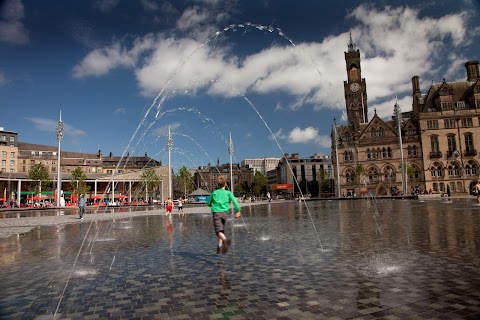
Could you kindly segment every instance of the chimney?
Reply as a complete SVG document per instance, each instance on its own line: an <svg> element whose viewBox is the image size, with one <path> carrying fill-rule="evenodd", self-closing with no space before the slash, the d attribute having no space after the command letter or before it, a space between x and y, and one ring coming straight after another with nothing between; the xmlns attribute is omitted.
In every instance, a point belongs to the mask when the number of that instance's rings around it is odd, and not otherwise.
<svg viewBox="0 0 480 320"><path fill-rule="evenodd" d="M479 79L479 61L469 61L465 63L465 65L467 73L467 81L473 82Z"/></svg>
<svg viewBox="0 0 480 320"><path fill-rule="evenodd" d="M100 150L98 150L98 158L100 158L101 160L102 156L102 151Z"/></svg>
<svg viewBox="0 0 480 320"><path fill-rule="evenodd" d="M414 76L412 79L412 95L414 95L421 92L420 89L419 80L419 76Z"/></svg>

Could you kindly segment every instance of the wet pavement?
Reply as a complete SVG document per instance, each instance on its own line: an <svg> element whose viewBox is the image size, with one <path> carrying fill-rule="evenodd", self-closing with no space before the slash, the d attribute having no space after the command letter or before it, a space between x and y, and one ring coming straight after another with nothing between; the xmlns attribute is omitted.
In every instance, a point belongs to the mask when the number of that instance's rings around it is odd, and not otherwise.
<svg viewBox="0 0 480 320"><path fill-rule="evenodd" d="M471 199L418 201L417 200L374 200L283 202L242 206L243 218L228 220L226 232L235 242L227 254L216 255L216 240L208 208L189 208L183 219L175 214L169 220L162 210L90 214L83 220L71 215L0 219L0 319L55 319L113 319L480 319L480 207Z"/></svg>

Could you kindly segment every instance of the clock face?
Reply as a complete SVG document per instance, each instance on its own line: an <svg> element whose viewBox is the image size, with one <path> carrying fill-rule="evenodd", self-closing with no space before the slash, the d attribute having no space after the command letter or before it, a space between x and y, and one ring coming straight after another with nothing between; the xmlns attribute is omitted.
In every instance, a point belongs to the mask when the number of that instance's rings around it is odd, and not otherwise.
<svg viewBox="0 0 480 320"><path fill-rule="evenodd" d="M358 83L352 83L350 86L350 90L353 92L357 92L358 91L360 87Z"/></svg>

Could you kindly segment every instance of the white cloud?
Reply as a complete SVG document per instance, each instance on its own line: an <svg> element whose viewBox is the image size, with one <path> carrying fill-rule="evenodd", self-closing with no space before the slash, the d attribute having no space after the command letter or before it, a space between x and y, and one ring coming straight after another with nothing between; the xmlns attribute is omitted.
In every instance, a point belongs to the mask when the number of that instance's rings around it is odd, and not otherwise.
<svg viewBox="0 0 480 320"><path fill-rule="evenodd" d="M45 118L27 118L25 119L31 122L32 122L34 126L37 130L49 132L55 132L57 126L58 120L49 119ZM85 136L86 132L80 129L78 129L64 122L64 135L69 136Z"/></svg>
<svg viewBox="0 0 480 320"><path fill-rule="evenodd" d="M209 37L212 41L198 41L191 37L175 37L164 34L157 35L154 42L152 36L138 38L130 47L116 43L108 47L97 49L88 54L74 69L74 77L101 76L118 67L128 67L134 70L141 91L148 96L156 96L164 87L171 91L194 93L197 88L206 88L210 94L230 97L238 94L267 94L280 92L290 95L293 101L289 104L272 101L278 108L289 108L296 111L308 104L317 110L324 108L344 108L344 95L342 83L346 78L345 63L342 58L349 38L348 32L331 36L318 43L295 43L294 47L278 28L265 33L282 41L275 41L276 45L246 56L237 56L228 43L222 46L221 35L232 31L265 32L269 27L256 25L236 25ZM360 49L362 62L362 76L367 82L369 111L376 107L382 115L386 109L385 100L391 101L395 96L411 96L411 78L416 75L430 79L434 76L433 71L438 64L453 67L449 70L439 70L455 78L457 61L463 58L461 53L439 56L442 51L460 48L467 41L468 15L464 12L453 13L439 18L421 18L419 10L408 7L386 7L381 10L362 4L347 16L357 24L352 30L352 37ZM179 29L192 31L206 25L213 16L219 17L217 13L195 7L185 11L177 23Z"/></svg>
<svg viewBox="0 0 480 320"><path fill-rule="evenodd" d="M8 82L8 81L4 73L0 71L0 87L1 87L7 84Z"/></svg>
<svg viewBox="0 0 480 320"><path fill-rule="evenodd" d="M152 134L157 137L164 136L166 137L168 134L169 128L172 135L177 129L181 127L181 123L177 122L173 122L175 123L170 123L170 124L159 127L152 131Z"/></svg>
<svg viewBox="0 0 480 320"><path fill-rule="evenodd" d="M331 148L331 139L329 135L320 135L318 129L310 126L304 129L297 127L292 130L287 134L284 133L282 129L280 129L272 134L278 140L283 140L289 143L293 144L297 143L304 144L313 143L317 144L322 147Z"/></svg>
<svg viewBox="0 0 480 320"><path fill-rule="evenodd" d="M107 13L111 11L118 5L120 0L97 0L95 3L95 7L99 9L101 11Z"/></svg>
<svg viewBox="0 0 480 320"><path fill-rule="evenodd" d="M23 24L24 14L24 7L21 0L7 0L2 5L0 13L0 41L5 42L16 44L27 44L29 41L29 36L28 32Z"/></svg>
<svg viewBox="0 0 480 320"><path fill-rule="evenodd" d="M126 108L122 107L115 109L114 112L115 115L125 115L126 113Z"/></svg>

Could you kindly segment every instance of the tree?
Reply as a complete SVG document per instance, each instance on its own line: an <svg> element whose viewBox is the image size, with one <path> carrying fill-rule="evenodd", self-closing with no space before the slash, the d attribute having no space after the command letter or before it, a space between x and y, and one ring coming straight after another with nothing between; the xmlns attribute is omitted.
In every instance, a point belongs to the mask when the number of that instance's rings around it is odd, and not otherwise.
<svg viewBox="0 0 480 320"><path fill-rule="evenodd" d="M37 163L30 169L27 175L27 179L31 180L28 186L28 190L33 193L37 194L44 190L51 190L51 180L49 177L48 171L44 165L40 163Z"/></svg>
<svg viewBox="0 0 480 320"><path fill-rule="evenodd" d="M328 173L325 169L321 168L317 171L317 176L320 187L320 190L324 192L330 192L331 188L331 180L329 177Z"/></svg>
<svg viewBox="0 0 480 320"><path fill-rule="evenodd" d="M90 188L91 187L86 184L86 176L81 167L76 167L71 173L70 181L70 185L74 192L78 195L87 193L90 189Z"/></svg>
<svg viewBox="0 0 480 320"><path fill-rule="evenodd" d="M183 195L184 198L188 197L188 193L189 194L195 190L195 188L192 174L190 172L187 168L187 167L184 166L179 169L177 174L175 176L175 182L174 194L181 195Z"/></svg>
<svg viewBox="0 0 480 320"><path fill-rule="evenodd" d="M142 192L144 192L148 198L150 194L154 194L154 192L158 187L160 184L160 180L158 175L154 169L152 168L148 168L142 172L141 179Z"/></svg>
<svg viewBox="0 0 480 320"><path fill-rule="evenodd" d="M263 193L264 194L266 194L267 190L267 180L263 174L261 172L257 171L256 170L254 178L254 182L252 186L252 191L255 196L259 196Z"/></svg>

